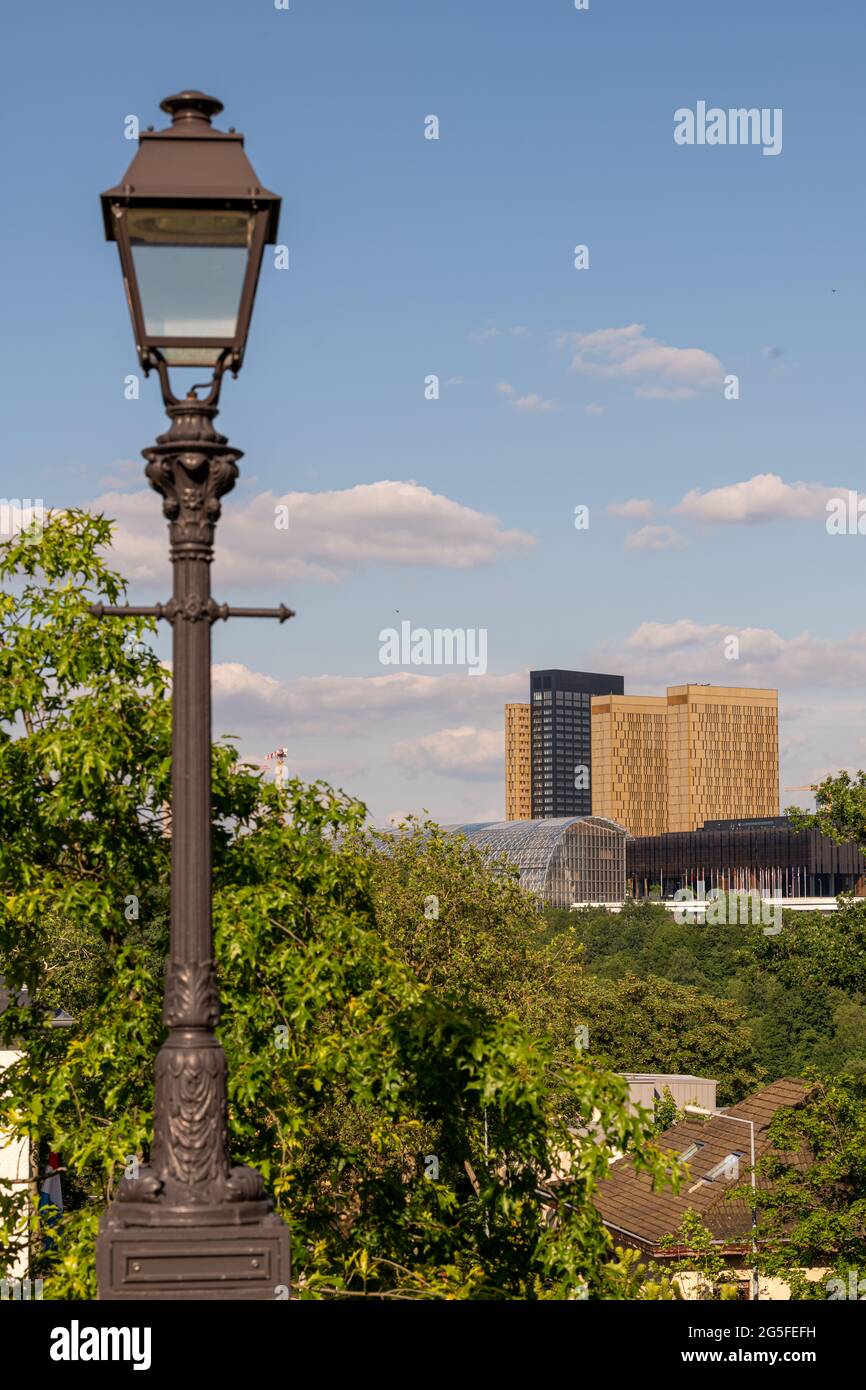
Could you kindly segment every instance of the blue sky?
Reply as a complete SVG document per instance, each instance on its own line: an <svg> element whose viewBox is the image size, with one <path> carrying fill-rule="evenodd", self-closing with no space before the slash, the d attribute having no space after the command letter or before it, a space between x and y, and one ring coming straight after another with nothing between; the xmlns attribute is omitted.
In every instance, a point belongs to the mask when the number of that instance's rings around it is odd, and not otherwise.
<svg viewBox="0 0 866 1390"><path fill-rule="evenodd" d="M164 426L156 381L127 401L122 383L137 367L114 248L103 242L97 194L120 178L136 147L123 137L125 116L161 125L160 98L190 85L220 96L263 181L284 196L280 239L290 247L290 270L264 266L244 371L224 389L220 426L245 453L240 487L226 500L213 585L220 600L291 603L299 617L280 630L239 622L215 628L215 720L254 758L283 743L303 776L324 775L367 800L376 819L424 807L445 821L502 815L501 704L523 696L532 665L620 671L630 691L654 691L685 679L780 688L785 784L808 782L827 769L864 763L862 599L866 538L826 534L826 496L860 486L863 430L863 8L849 0L725 4L596 0L582 13L569 1L295 0L282 12L269 0L157 0L135 8L95 1L84 7L47 3L6 20L11 61L3 90L6 168L15 216L5 218L3 377L8 409L3 492L43 497L47 506L97 504L121 519L116 556L140 601L167 597L170 581L157 497L142 493L139 452ZM406 618L415 626L487 628L488 675L380 665L379 631ZM783 149L775 158L753 146L683 147L673 143L674 111L697 104L783 109ZM289 532L273 531L273 504L290 494ZM740 635L740 661L723 659L726 635ZM574 245L589 246L589 270L574 270ZM739 376L739 400L724 399L725 375ZM575 505L589 507L589 529L574 530ZM439 375L440 399L424 399L427 375ZM439 117L440 139L423 138L427 115Z"/></svg>

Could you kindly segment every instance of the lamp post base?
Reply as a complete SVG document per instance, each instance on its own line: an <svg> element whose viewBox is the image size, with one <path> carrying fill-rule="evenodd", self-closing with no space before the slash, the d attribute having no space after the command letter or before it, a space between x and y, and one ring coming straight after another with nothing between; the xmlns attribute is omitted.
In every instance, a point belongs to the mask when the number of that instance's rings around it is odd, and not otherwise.
<svg viewBox="0 0 866 1390"><path fill-rule="evenodd" d="M115 1202L101 1217L97 1247L97 1271L100 1301L204 1300L278 1301L288 1299L290 1287L290 1244L288 1228L266 1201L207 1208L198 1213L189 1207L168 1209L136 1203Z"/></svg>

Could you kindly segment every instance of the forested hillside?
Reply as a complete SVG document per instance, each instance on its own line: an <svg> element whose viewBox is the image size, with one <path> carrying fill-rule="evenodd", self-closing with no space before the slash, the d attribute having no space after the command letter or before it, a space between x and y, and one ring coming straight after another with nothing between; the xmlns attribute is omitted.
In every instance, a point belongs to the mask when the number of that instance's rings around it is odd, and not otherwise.
<svg viewBox="0 0 866 1390"><path fill-rule="evenodd" d="M866 902L851 899L834 914L783 912L783 931L776 936L765 935L760 926L736 924L716 925L677 923L672 914L657 904L627 902L619 915L592 908L570 912L547 909L551 937L570 933L582 946L585 969L600 980L624 982L630 977L659 986L662 981L695 988L701 995L738 1004L745 1013L755 1059L771 1078L800 1074L809 1064L831 1073L866 1073Z"/></svg>

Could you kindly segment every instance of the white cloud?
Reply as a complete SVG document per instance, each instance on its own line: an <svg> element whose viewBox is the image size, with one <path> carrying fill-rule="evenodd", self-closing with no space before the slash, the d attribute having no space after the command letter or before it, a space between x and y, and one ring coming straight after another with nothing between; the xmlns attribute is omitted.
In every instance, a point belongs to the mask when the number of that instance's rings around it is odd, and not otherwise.
<svg viewBox="0 0 866 1390"><path fill-rule="evenodd" d="M446 776L478 780L501 779L503 775L504 735L502 728L490 730L479 729L472 725L461 725L397 743L392 750L395 760L413 772L431 772Z"/></svg>
<svg viewBox="0 0 866 1390"><path fill-rule="evenodd" d="M667 345L647 336L644 324L632 324L619 328L600 329L589 333L563 333L558 340L558 345L572 349L571 369L584 375L630 381L635 384L635 394L644 398L677 399L695 396L699 391L720 387L724 376L723 365L716 356L700 348L680 348Z"/></svg>
<svg viewBox="0 0 866 1390"><path fill-rule="evenodd" d="M495 390L500 394L508 398L510 404L516 409L527 412L545 413L557 409L557 401L552 399L546 399L537 394L532 393L519 395L516 388L509 382L501 381L496 383Z"/></svg>
<svg viewBox="0 0 866 1390"><path fill-rule="evenodd" d="M647 525L627 537L625 543L625 549L630 550L650 550L659 551L673 549L683 549L686 543L682 538L672 527L665 525Z"/></svg>
<svg viewBox="0 0 866 1390"><path fill-rule="evenodd" d="M0 502L0 539L7 540L17 536L24 531L33 528L33 535L41 534L42 528L52 514L51 509L46 508L41 498L2 498Z"/></svg>
<svg viewBox="0 0 866 1390"><path fill-rule="evenodd" d="M547 413L557 408L557 401L553 399L546 399L534 393L518 397L513 403L516 409L528 412Z"/></svg>
<svg viewBox="0 0 866 1390"><path fill-rule="evenodd" d="M607 509L612 516L632 519L647 517L653 513L654 503L649 499L632 498L620 503L609 503Z"/></svg>
<svg viewBox="0 0 866 1390"><path fill-rule="evenodd" d="M226 704L232 701L247 702L252 711L283 706L288 689L284 683L262 672L254 671L242 663L222 662L212 665L212 690L214 699Z"/></svg>
<svg viewBox="0 0 866 1390"><path fill-rule="evenodd" d="M229 717L242 718L249 723L271 718L275 711L296 730L357 734L359 727L378 728L383 714L393 719L431 713L455 723L467 715L489 720L501 718L504 702L526 698L527 672L498 676L487 673L469 679L464 672L444 675L421 675L411 670L373 676L353 676L325 675L304 677L287 684L239 663L217 663L213 668L213 692L224 726Z"/></svg>
<svg viewBox="0 0 866 1390"><path fill-rule="evenodd" d="M503 554L525 551L534 545L534 538L523 531L503 529L496 516L480 512L410 481L382 481L339 491L277 494L267 491L238 502L229 497L219 524L217 562L220 583L248 584L297 578L336 583L351 572L375 566L429 566L464 569L491 563ZM165 523L153 492L109 492L96 499L89 507L117 520L112 560L130 580L164 580L167 573L167 540ZM289 528L276 529L277 508L288 508Z"/></svg>
<svg viewBox="0 0 866 1390"><path fill-rule="evenodd" d="M631 649L667 650L694 644L698 642L709 633L714 634L722 629L702 626L689 619L682 619L670 624L665 624L648 621L640 624L636 630L626 639L625 646Z"/></svg>
<svg viewBox="0 0 866 1390"><path fill-rule="evenodd" d="M626 669L629 689L638 690L644 682L658 686L709 681L715 684L763 686L784 690L790 687L852 689L866 685L866 633L858 632L845 637L826 638L806 632L787 637L773 630L720 624L700 624L686 617L670 623L642 622L617 649L613 644L605 644L603 659L607 664L604 669ZM726 639L735 635L739 642L739 659L726 659Z"/></svg>
<svg viewBox="0 0 866 1390"><path fill-rule="evenodd" d="M828 501L839 498L847 499L848 489L841 486L829 486L816 482L787 483L776 473L763 473L735 483L725 485L703 492L698 488L691 489L671 510L672 514L704 525L766 524L782 520L826 520ZM657 504L648 499L630 499L625 502L608 504L608 510L611 515L622 517L638 517L651 515ZM631 548L639 548L652 543L652 536L646 537L639 531L640 541L635 540ZM650 531L657 528L643 528Z"/></svg>
<svg viewBox="0 0 866 1390"><path fill-rule="evenodd" d="M257 757L282 743L290 746L289 766L307 779L322 777L368 803L374 823L381 825L395 808L428 813L446 823L503 817L503 708L506 702L527 699L528 671L499 676L483 675L470 680L463 674L431 676L405 671L379 676L317 676L282 682L234 661L213 666L214 726L217 736L228 732L240 738L240 747Z"/></svg>
<svg viewBox="0 0 866 1390"><path fill-rule="evenodd" d="M827 487L820 483L798 482L788 485L778 474L764 473L743 481L702 492L698 489L691 490L673 510L693 521L712 524L757 524L786 519L826 519L826 502L846 492L839 487Z"/></svg>
<svg viewBox="0 0 866 1390"><path fill-rule="evenodd" d="M802 790L844 769L854 773L866 762L866 744L861 733L866 721L866 702L862 697L853 699L837 692L820 692L812 696L808 706L789 703L782 690L780 703L781 799L783 808L794 803L812 808L815 802L809 790Z"/></svg>
<svg viewBox="0 0 866 1390"><path fill-rule="evenodd" d="M606 412L607 407L604 405L596 403L588 403L584 408L584 413L593 416L599 416Z"/></svg>

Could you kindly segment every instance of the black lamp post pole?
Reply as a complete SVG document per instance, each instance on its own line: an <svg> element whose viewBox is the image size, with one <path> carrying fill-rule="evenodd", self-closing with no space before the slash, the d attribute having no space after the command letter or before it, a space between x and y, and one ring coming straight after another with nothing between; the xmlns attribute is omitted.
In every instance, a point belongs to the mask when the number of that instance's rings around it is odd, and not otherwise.
<svg viewBox="0 0 866 1390"><path fill-rule="evenodd" d="M210 567L221 496L234 486L239 455L213 427L216 405L190 400L167 406L172 428L145 452L148 480L163 497L163 509L169 523L173 586L173 665L171 942L166 974L164 1021L170 1032L157 1058L154 1112L154 1148L151 1172L121 1186L121 1199L134 1199L155 1185L184 1204L225 1202L236 1195L230 1186L226 1126L226 1071L224 1054L213 1033L219 1014L213 951L211 908L211 658ZM261 1181L251 1172L242 1177L242 1187L253 1197L261 1197Z"/></svg>
<svg viewBox="0 0 866 1390"><path fill-rule="evenodd" d="M170 427L145 453L147 478L164 501L174 579L172 600L149 608L94 606L97 617L149 614L173 624L171 924L163 1012L167 1035L156 1059L153 1144L150 1163L120 1182L117 1197L101 1218L97 1250L100 1299L271 1299L289 1296L290 1258L288 1230L264 1194L261 1176L252 1168L231 1165L228 1146L226 1058L215 1034L219 1011L211 910L211 624L233 615L290 618L290 609L234 609L214 603L210 590L210 569L221 498L234 487L240 455L214 427L224 369L236 370L241 361L268 216L255 201L264 195L242 153L241 137L211 130L209 116L221 103L190 91L162 104L174 114L172 130L147 137L143 170L103 197L108 233L119 242L142 365L158 371ZM194 215L217 201L212 183L225 193L220 207L235 203L252 208L257 220L235 339L219 349L209 394L178 399L170 390L166 357L158 344L147 345L127 221L137 197L158 226L182 208L175 237L195 233ZM187 338L164 351L203 349ZM207 187L199 196L194 190L203 177ZM214 163L213 151L227 164Z"/></svg>
<svg viewBox="0 0 866 1390"><path fill-rule="evenodd" d="M226 1059L214 1032L219 1016L211 911L211 623L232 611L214 604L210 592L210 568L221 497L234 486L240 455L213 426L222 371L218 368L209 397L201 401L192 394L181 402L171 395L164 366L159 366L171 427L145 453L149 482L163 496L174 576L173 600L148 611L173 625L171 929L163 1014L168 1034L156 1060L153 1149L150 1164L120 1183L117 1199L102 1217L96 1262L102 1299L271 1299L287 1295L290 1275L288 1231L264 1196L261 1177L255 1170L230 1163L226 1114ZM290 609L246 610L248 616L291 617ZM98 616L127 615L132 610L97 605Z"/></svg>

